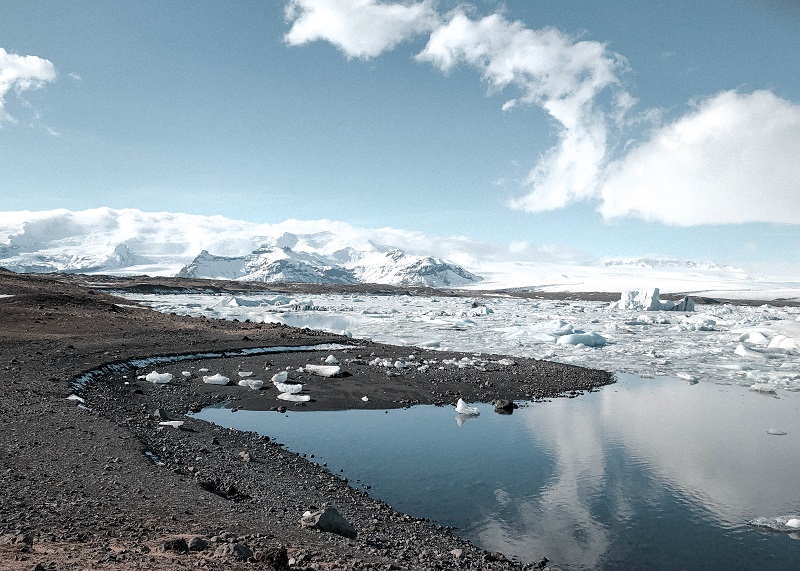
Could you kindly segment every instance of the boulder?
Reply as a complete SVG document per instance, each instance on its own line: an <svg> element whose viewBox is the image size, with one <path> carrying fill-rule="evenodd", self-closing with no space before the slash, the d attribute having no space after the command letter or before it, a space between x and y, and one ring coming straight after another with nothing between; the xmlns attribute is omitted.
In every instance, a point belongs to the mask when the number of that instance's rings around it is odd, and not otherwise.
<svg viewBox="0 0 800 571"><path fill-rule="evenodd" d="M353 526L342 516L334 506L327 506L320 510L313 512L306 512L301 519L300 524L302 528L311 528L353 539L357 537L357 532Z"/></svg>

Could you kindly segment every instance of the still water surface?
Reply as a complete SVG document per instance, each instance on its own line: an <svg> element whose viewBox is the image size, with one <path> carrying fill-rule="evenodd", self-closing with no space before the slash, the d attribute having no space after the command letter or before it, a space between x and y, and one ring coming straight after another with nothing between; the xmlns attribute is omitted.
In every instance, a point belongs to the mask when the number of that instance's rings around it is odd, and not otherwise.
<svg viewBox="0 0 800 571"><path fill-rule="evenodd" d="M275 413L209 408L195 416L220 425L267 434L297 452L316 455L314 460L351 479L373 486L368 492L399 510L459 528L458 533L484 547L529 562L546 555L564 569L800 569L800 534L768 532L748 525L750 519L800 513L800 394L761 395L735 385L691 384L672 378L642 379L632 375L619 375L619 383L577 398L527 404L508 417L495 414L491 406L479 405L481 416L460 419L451 407L419 406L404 410ZM771 428L789 433L781 437L767 433Z"/></svg>

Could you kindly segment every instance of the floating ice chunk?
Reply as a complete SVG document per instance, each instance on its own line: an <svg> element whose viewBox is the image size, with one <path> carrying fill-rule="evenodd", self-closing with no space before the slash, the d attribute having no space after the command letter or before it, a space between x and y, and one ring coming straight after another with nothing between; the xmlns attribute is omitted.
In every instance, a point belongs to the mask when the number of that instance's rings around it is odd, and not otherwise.
<svg viewBox="0 0 800 571"><path fill-rule="evenodd" d="M337 365L339 364L339 360L333 355L329 355L325 360L325 364L330 365Z"/></svg>
<svg viewBox="0 0 800 571"><path fill-rule="evenodd" d="M175 428L180 428L184 423L184 421L161 421L163 422L159 422L159 426L163 426L165 427L167 426Z"/></svg>
<svg viewBox="0 0 800 571"><path fill-rule="evenodd" d="M603 347L606 343L606 339L600 335L594 332L589 333L565 335L558 337L557 344L562 345L582 345L586 347Z"/></svg>
<svg viewBox="0 0 800 571"><path fill-rule="evenodd" d="M754 350L754 349L747 347L740 343L733 352L738 356L756 359L766 359L767 355L762 352Z"/></svg>
<svg viewBox="0 0 800 571"><path fill-rule="evenodd" d="M756 392L767 394L775 394L776 388L774 385L766 383L756 383L750 386L750 390Z"/></svg>
<svg viewBox="0 0 800 571"><path fill-rule="evenodd" d="M459 398L455 408L457 413L468 416L476 416L480 415L480 410L476 407L469 406L462 400L464 399Z"/></svg>
<svg viewBox="0 0 800 571"><path fill-rule="evenodd" d="M247 387L253 390L260 390L263 386L263 381L254 379L243 379L238 382L238 386Z"/></svg>
<svg viewBox="0 0 800 571"><path fill-rule="evenodd" d="M751 331L743 333L739 336L738 341L745 342L756 345L765 345L769 344L769 340L762 332L758 331Z"/></svg>
<svg viewBox="0 0 800 571"><path fill-rule="evenodd" d="M303 385L298 383L279 383L273 381L273 384L280 393L284 393L293 394L300 393L303 389Z"/></svg>
<svg viewBox="0 0 800 571"><path fill-rule="evenodd" d="M245 378L248 377L253 376L254 373L251 371L238 371L238 376L241 377Z"/></svg>
<svg viewBox="0 0 800 571"><path fill-rule="evenodd" d="M793 532L800 529L800 516L796 515L784 515L786 516L770 517L760 517L748 522L749 525L767 528L776 531L787 532L785 531Z"/></svg>
<svg viewBox="0 0 800 571"><path fill-rule="evenodd" d="M230 382L229 378L218 373L211 376L203 376L203 382L207 384L218 385L226 385Z"/></svg>
<svg viewBox="0 0 800 571"><path fill-rule="evenodd" d="M337 366L327 365L305 365L305 371L314 375L320 376L328 378L333 377L337 377L341 376L341 367Z"/></svg>
<svg viewBox="0 0 800 571"><path fill-rule="evenodd" d="M85 403L85 399L79 396L74 394L70 394L66 399L67 400L76 401L79 403Z"/></svg>
<svg viewBox="0 0 800 571"><path fill-rule="evenodd" d="M278 399L293 402L306 402L310 401L310 395L305 395L290 393L282 393L277 396Z"/></svg>
<svg viewBox="0 0 800 571"><path fill-rule="evenodd" d="M800 349L800 342L796 339L779 334L769 341L768 348L772 349L775 348L780 349L795 350Z"/></svg>
<svg viewBox="0 0 800 571"><path fill-rule="evenodd" d="M788 435L788 433L787 432L780 429L772 428L771 428L767 430L767 434L779 436Z"/></svg>
<svg viewBox="0 0 800 571"><path fill-rule="evenodd" d="M182 371L181 375L186 378L188 378L192 377L192 373L189 371Z"/></svg>
<svg viewBox="0 0 800 571"><path fill-rule="evenodd" d="M169 383L173 379L173 375L170 373L159 373L155 371L152 371L145 376L145 379L150 382L156 384L164 384Z"/></svg>

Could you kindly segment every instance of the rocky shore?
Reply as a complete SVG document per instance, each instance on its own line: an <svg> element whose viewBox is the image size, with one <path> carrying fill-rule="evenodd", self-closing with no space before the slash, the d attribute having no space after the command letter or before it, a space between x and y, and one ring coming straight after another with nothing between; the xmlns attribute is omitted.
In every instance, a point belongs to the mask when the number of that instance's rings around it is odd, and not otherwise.
<svg viewBox="0 0 800 571"><path fill-rule="evenodd" d="M537 360L415 351L274 325L207 320L161 314L134 305L103 290L111 285L130 286L130 281L61 276L18 275L0 270L0 414L3 440L0 444L0 570L65 569L527 569L547 567L545 560L525 565L483 550L454 535L453 530L395 511L326 469L287 450L266 436L218 428L186 414L207 405L224 402L243 409L270 409L281 405L274 387L253 391L236 385L240 372L253 372L264 378L289 368L291 380L303 383L309 402L284 404L291 413L350 408L395 408L420 403L452 406L459 397L469 402L574 396L613 381L610 374ZM185 359L157 367L174 375L170 383L160 384L141 378L156 368L133 360L180 355ZM338 344L336 349L242 355L240 349ZM332 354L341 369L339 376L322 380L308 371L308 364L322 364ZM233 379L229 386L203 384L201 368ZM377 361L384 359L416 363L389 373ZM337 515L324 507L333 505L345 524L321 531ZM424 363L445 361L455 366L424 368ZM222 281L195 287L226 287Z"/></svg>

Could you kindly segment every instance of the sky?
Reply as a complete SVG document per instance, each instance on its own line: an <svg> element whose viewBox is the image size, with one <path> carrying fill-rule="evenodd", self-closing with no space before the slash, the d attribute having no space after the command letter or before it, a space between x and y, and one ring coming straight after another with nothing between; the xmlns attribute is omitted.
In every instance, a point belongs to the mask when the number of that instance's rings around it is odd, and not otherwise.
<svg viewBox="0 0 800 571"><path fill-rule="evenodd" d="M448 0L139 1L135 2L4 0L0 5L0 211L110 207L223 216L260 223L276 223L290 218L339 220L363 228L395 227L438 236L463 236L481 241L510 244L519 255L581 259L659 255L769 270L800 267L800 2L775 0L675 1L475 0L470 4Z"/></svg>

